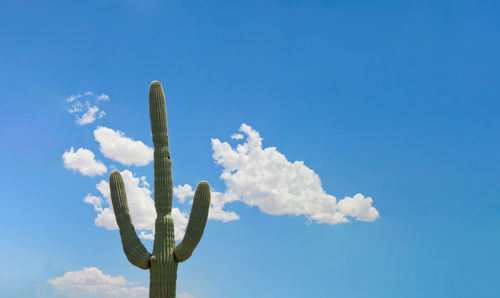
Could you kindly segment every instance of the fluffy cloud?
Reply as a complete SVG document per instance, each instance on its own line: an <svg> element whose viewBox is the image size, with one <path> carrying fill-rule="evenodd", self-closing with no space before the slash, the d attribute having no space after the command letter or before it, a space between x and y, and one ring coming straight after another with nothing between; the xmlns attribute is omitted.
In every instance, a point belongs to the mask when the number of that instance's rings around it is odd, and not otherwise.
<svg viewBox="0 0 500 298"><path fill-rule="evenodd" d="M321 181L318 175L301 161L290 162L274 147L263 148L259 133L246 124L241 124L240 131L247 137L245 142L233 149L230 144L212 138L213 157L216 162L224 168L220 177L225 183L227 190L223 193L212 191L212 200L209 218L227 221L238 219L238 215L233 212L229 212L222 210L225 204L234 201L241 201L251 206L257 206L262 212L273 215L302 215L307 217L311 222L333 224L349 222L351 218L362 221L375 221L378 217L378 212L372 205L372 198L358 194L338 201L334 196L326 193L322 187ZM232 138L238 140L244 139L242 134L234 134Z"/></svg>
<svg viewBox="0 0 500 298"><path fill-rule="evenodd" d="M156 213L153 200L151 196L151 191L145 177L137 178L128 169L121 172L124 181L127 197L129 209L133 223L141 238L150 240L154 239L154 225L156 217ZM98 214L94 221L97 226L103 227L109 230L114 230L118 229L111 201L109 183L103 179L96 186L96 188L103 198L88 193L83 202L93 205L94 209ZM183 239L188 220L188 215L182 212L177 208L172 208L172 216L175 224L174 231L176 240Z"/></svg>
<svg viewBox="0 0 500 298"><path fill-rule="evenodd" d="M98 268L92 267L88 267L81 270L70 272L66 272L63 276L57 277L48 281L55 288L58 293L72 298L83 297L105 298L114 297L139 297L144 298L148 297L148 289L144 287L134 286L136 284L127 281L124 277L120 275L115 277L102 273Z"/></svg>
<svg viewBox="0 0 500 298"><path fill-rule="evenodd" d="M84 175L92 177L98 175L104 174L107 170L106 166L101 162L95 160L95 156L93 152L87 149L80 148L75 152L72 146L69 151L65 151L62 157L65 168L74 170L79 172Z"/></svg>
<svg viewBox="0 0 500 298"><path fill-rule="evenodd" d="M174 194L178 199L179 203L184 203L186 199L186 198L195 196L194 195L194 192L191 186L191 185L186 184L182 186L180 185L179 185L173 188L173 192Z"/></svg>
<svg viewBox="0 0 500 298"><path fill-rule="evenodd" d="M92 123L97 119L104 118L105 112L101 110L97 105L100 101L105 101L109 100L109 96L105 94L95 95L90 91L86 91L83 96L81 94L71 95L66 99L66 102L71 103L71 108L67 110L71 114L75 114L75 122L81 126ZM83 99L83 97L87 99L84 104L78 99ZM89 100L93 100L96 104L91 104Z"/></svg>
<svg viewBox="0 0 500 298"><path fill-rule="evenodd" d="M119 162L125 165L130 166L130 165L143 166L149 164L153 159L154 150L146 145L142 142L133 140L125 135L123 132L100 126L94 132L95 139L100 145L100 152L106 157Z"/></svg>

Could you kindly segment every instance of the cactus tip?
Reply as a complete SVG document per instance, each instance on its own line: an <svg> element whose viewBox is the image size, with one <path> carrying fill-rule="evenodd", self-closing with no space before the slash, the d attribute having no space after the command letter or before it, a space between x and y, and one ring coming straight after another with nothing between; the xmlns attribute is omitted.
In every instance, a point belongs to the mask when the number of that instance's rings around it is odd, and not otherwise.
<svg viewBox="0 0 500 298"><path fill-rule="evenodd" d="M161 87L161 83L159 81L155 80L156 81L152 81L150 85L150 87Z"/></svg>

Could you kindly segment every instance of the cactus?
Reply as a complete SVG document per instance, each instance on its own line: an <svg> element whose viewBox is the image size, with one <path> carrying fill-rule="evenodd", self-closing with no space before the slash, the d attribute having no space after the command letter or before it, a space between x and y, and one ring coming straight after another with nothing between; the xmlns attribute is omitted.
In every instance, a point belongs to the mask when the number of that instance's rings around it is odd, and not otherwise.
<svg viewBox="0 0 500 298"><path fill-rule="evenodd" d="M119 229L123 248L128 260L134 265L143 269L150 269L150 279L149 298L173 298L176 294L177 264L186 260L190 257L201 238L207 221L210 199L210 188L208 183L204 181L200 182L196 189L187 228L183 240L175 247L174 224L171 213L173 193L172 183L171 160L169 148L166 116L165 99L161 84L157 81L153 81L150 86L149 98L151 126L154 146L154 198L157 217L155 223L155 237L152 255L148 252L139 239L131 220L129 212L124 184L119 171L113 171L110 175L110 185L112 204Z"/></svg>

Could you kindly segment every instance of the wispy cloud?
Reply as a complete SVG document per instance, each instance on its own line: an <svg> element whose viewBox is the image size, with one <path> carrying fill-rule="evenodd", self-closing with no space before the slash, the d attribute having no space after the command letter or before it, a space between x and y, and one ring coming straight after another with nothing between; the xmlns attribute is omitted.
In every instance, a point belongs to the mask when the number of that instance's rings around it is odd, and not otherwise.
<svg viewBox="0 0 500 298"><path fill-rule="evenodd" d="M70 96L66 98L66 102L71 103L71 107L67 110L71 114L75 114L75 123L81 126L92 123L97 119L104 118L105 112L98 107L100 101L109 101L109 96L105 94L96 95L91 91L86 91L83 95L79 93ZM81 102L85 99L84 103ZM91 103L93 100L94 104Z"/></svg>
<svg viewBox="0 0 500 298"><path fill-rule="evenodd" d="M147 288L140 286L136 286L136 283L129 282L121 275L116 276L106 275L102 271L95 267L87 267L80 270L67 272L62 276L51 279L48 282L56 289L57 293L72 298L80 298L87 297L100 298L123 297L136 297L145 298L150 294Z"/></svg>
<svg viewBox="0 0 500 298"><path fill-rule="evenodd" d="M105 94L101 93L103 94L97 95L97 102L101 101L105 101L109 100L109 96Z"/></svg>
<svg viewBox="0 0 500 298"><path fill-rule="evenodd" d="M80 148L75 152L72 146L69 151L65 151L62 157L65 168L74 170L79 172L83 175L93 177L97 175L101 175L107 172L107 167L101 162L95 159L94 153L88 149Z"/></svg>
<svg viewBox="0 0 500 298"><path fill-rule="evenodd" d="M82 126L86 124L88 124L93 123L96 119L100 119L101 118L105 115L104 111L99 112L99 108L96 106L91 106L87 103L86 108L87 106L87 109L85 113L80 117L81 116L76 115L76 123Z"/></svg>
<svg viewBox="0 0 500 298"><path fill-rule="evenodd" d="M66 97L66 102L73 102L77 99L82 97L82 95L80 94L73 94L75 95L70 95L67 99Z"/></svg>

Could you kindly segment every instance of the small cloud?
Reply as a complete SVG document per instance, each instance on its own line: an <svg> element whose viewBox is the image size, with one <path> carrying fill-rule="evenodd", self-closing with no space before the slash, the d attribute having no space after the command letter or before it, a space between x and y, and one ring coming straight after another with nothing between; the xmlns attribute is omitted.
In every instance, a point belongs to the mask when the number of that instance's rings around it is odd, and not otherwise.
<svg viewBox="0 0 500 298"><path fill-rule="evenodd" d="M244 136L242 134L236 133L232 135L231 138L236 140L240 140L244 138Z"/></svg>
<svg viewBox="0 0 500 298"><path fill-rule="evenodd" d="M149 290L144 287L136 286L137 283L130 282L120 275L116 276L106 275L102 271L95 267L87 267L80 270L67 272L62 276L48 280L48 283L52 285L56 290L58 294L73 298L93 297L97 298L126 297L135 297L146 298L149 294Z"/></svg>
<svg viewBox="0 0 500 298"><path fill-rule="evenodd" d="M123 132L100 126L94 130L94 135L95 139L100 145L100 152L106 157L121 163L127 166L133 165L138 166L143 166L149 164L153 159L154 150L146 145L141 141L137 141L125 136Z"/></svg>
<svg viewBox="0 0 500 298"><path fill-rule="evenodd" d="M109 100L109 96L103 93L97 96L97 102L101 101L105 101Z"/></svg>
<svg viewBox="0 0 500 298"><path fill-rule="evenodd" d="M93 123L96 119L100 119L104 117L106 113L99 108L98 105L100 101L109 101L109 96L103 93L99 95L95 95L92 91L86 91L84 94L85 97L89 99L94 98L95 102L96 103L92 105L87 99L84 106L79 99L83 96L79 93L75 95L70 95L66 100L66 102L71 103L71 108L67 110L71 114L75 114L75 122L81 126Z"/></svg>
<svg viewBox="0 0 500 298"><path fill-rule="evenodd" d="M67 99L66 97L66 102L72 102L77 99L82 97L82 95L80 94L76 94L74 95L70 95Z"/></svg>
<svg viewBox="0 0 500 298"><path fill-rule="evenodd" d="M96 106L91 106L89 107L88 107L86 112L80 117L77 114L75 122L78 124L82 126L83 125L92 123L96 120L97 116L98 118L102 118L103 115L104 117L103 111L97 115L98 111L99 113L99 108Z"/></svg>
<svg viewBox="0 0 500 298"><path fill-rule="evenodd" d="M182 293L177 296L180 298L194 298L194 296L188 293Z"/></svg>
<svg viewBox="0 0 500 298"><path fill-rule="evenodd" d="M73 107L68 110L68 112L71 114L81 112L83 111L83 106L80 101L75 101L72 106Z"/></svg>
<svg viewBox="0 0 500 298"><path fill-rule="evenodd" d="M97 175L101 175L107 172L106 166L101 162L95 160L95 156L93 152L87 149L80 148L75 152L72 146L69 151L65 151L62 157L65 168L74 170L79 172L83 175L93 177Z"/></svg>

